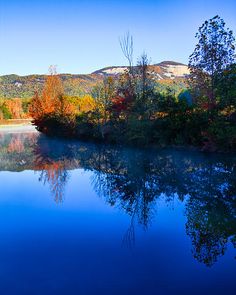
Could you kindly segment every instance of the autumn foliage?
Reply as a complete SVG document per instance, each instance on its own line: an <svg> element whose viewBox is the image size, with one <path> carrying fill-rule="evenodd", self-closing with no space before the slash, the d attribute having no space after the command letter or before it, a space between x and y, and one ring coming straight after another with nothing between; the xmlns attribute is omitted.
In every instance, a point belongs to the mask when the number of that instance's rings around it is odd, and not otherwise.
<svg viewBox="0 0 236 295"><path fill-rule="evenodd" d="M29 103L29 99L13 98L11 99L0 99L0 120L7 119L26 119L30 117L28 110Z"/></svg>
<svg viewBox="0 0 236 295"><path fill-rule="evenodd" d="M236 127L235 72L236 66L234 58L234 38L231 31L223 31L224 23L218 16L201 26L199 33L200 40L194 52L190 57L191 77L190 89L185 89L180 93L176 93L171 87L174 82L169 85L165 91L158 89L155 76L146 53L141 54L136 66L133 65L133 38L128 34L121 41L121 47L129 65L123 73L116 76L104 76L103 82L95 86L90 95L82 97L66 97L63 90L63 86L59 76L55 72L48 76L42 93L36 93L31 104L30 112L39 131L55 136L64 136L82 139L123 144L131 144L137 146L155 145L160 146L179 145L200 146L202 150L236 150ZM215 59L208 58L217 50ZM226 57L222 61L221 56Z"/></svg>
<svg viewBox="0 0 236 295"><path fill-rule="evenodd" d="M73 114L75 110L73 104L68 101L64 96L64 92L62 83L60 77L56 74L51 74L47 76L44 88L41 95L37 92L35 94L32 100L30 108L30 114L34 120L39 120L43 117L50 114L57 113L62 116L69 116Z"/></svg>

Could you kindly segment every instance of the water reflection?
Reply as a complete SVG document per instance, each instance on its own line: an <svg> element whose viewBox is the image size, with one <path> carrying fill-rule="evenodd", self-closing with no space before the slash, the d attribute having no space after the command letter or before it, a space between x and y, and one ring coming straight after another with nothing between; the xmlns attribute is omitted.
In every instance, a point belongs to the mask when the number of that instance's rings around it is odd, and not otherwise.
<svg viewBox="0 0 236 295"><path fill-rule="evenodd" d="M187 215L186 232L191 238L193 247L192 250L194 257L200 262L202 262L208 266L212 265L217 261L218 257L224 255L226 250L228 241L230 241L236 249L236 204L235 200L225 200L216 196L215 196L210 200L205 198L201 199L197 198L190 198L186 205L186 217Z"/></svg>
<svg viewBox="0 0 236 295"><path fill-rule="evenodd" d="M179 151L145 151L84 143L49 139L35 133L30 134L8 134L0 137L0 170L20 171L26 169L40 171L39 181L45 184L49 184L55 202L62 202L65 196L65 188L68 182L71 170L80 168L93 172L91 180L92 185L97 194L110 206L116 206L130 216L130 225L123 239L123 243L129 247L133 247L135 242L135 222L147 229L155 217L155 211L159 200L164 200L168 203L177 199L185 204L186 226L186 232L191 239L193 256L200 262L208 266L213 265L220 256L224 255L229 242L236 248L236 162L234 156L218 155L208 155Z"/></svg>

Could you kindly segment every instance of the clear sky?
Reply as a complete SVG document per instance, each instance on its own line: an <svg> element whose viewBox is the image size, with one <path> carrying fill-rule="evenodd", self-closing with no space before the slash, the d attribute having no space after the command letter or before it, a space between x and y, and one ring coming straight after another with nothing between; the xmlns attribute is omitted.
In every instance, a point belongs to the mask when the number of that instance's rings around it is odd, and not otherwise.
<svg viewBox="0 0 236 295"><path fill-rule="evenodd" d="M113 65L125 65L126 61L122 54L119 44L119 37L128 31L134 36L135 59L145 50L154 64L164 60L172 60L187 63L188 57L193 50L196 42L195 35L200 25L206 20L218 14L223 18L236 35L236 0L200 0L196 1L178 0L121 0L117 1L99 0L94 1L74 0L0 0L0 75L14 73L22 75L36 73L46 73L49 65L57 65L60 73L89 73L103 67Z"/></svg>

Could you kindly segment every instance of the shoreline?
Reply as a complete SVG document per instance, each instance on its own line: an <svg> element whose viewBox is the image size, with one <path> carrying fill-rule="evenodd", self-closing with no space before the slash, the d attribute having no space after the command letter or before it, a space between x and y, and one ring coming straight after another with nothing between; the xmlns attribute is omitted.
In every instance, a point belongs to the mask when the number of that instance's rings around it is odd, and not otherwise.
<svg viewBox="0 0 236 295"><path fill-rule="evenodd" d="M27 124L14 124L0 125L0 133L20 133L22 132L27 133L38 132L35 127L35 126L29 123Z"/></svg>
<svg viewBox="0 0 236 295"><path fill-rule="evenodd" d="M131 148L146 149L174 149L178 151L198 152L208 154L210 155L215 154L228 154L235 155L236 151L232 150L210 150L204 149L200 147L188 145L160 145L152 144L145 146L137 146L130 144L114 142L104 141L97 140L93 138L87 138L71 137L60 135L45 134L44 132L41 132L36 129L36 126L32 125L31 121L28 121L28 123L10 124L0 124L0 134L3 133L41 133L47 136L47 137L60 140L60 139L64 140L73 141L80 141L88 143L107 145L125 147Z"/></svg>

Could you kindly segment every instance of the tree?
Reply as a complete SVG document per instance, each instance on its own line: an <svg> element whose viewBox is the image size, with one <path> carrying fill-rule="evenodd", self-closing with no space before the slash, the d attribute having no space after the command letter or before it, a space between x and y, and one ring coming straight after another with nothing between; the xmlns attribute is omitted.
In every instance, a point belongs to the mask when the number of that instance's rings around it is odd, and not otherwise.
<svg viewBox="0 0 236 295"><path fill-rule="evenodd" d="M40 118L46 115L53 113L58 107L58 98L63 95L63 87L62 82L59 76L56 72L55 68L51 66L49 69L49 75L47 75L43 90L41 95L36 91L31 103L30 109L30 113L33 118L36 119Z"/></svg>
<svg viewBox="0 0 236 295"><path fill-rule="evenodd" d="M94 110L96 106L96 104L94 99L90 94L89 96L88 94L84 96L79 98L78 100L78 104L79 112L82 113L87 113Z"/></svg>
<svg viewBox="0 0 236 295"><path fill-rule="evenodd" d="M100 83L95 86L92 91L92 95L94 99L95 103L94 112L95 116L94 117L95 120L102 138L104 138L106 132L108 132L107 124L109 120L111 117L111 109L113 102L113 98L115 97L116 93L116 85L115 80L113 77L109 76L104 78L103 83Z"/></svg>
<svg viewBox="0 0 236 295"><path fill-rule="evenodd" d="M44 87L41 95L36 91L31 103L30 108L30 113L33 119L38 119L42 118L47 115L54 114L61 116L72 116L75 111L75 106L71 103L69 101L64 95L64 90L62 82L60 77L57 73L55 67L50 66L49 70L49 74L46 79Z"/></svg>
<svg viewBox="0 0 236 295"><path fill-rule="evenodd" d="M196 103L201 104L207 101L207 106L208 110L216 105L216 94L218 83L224 70L235 61L235 39L232 31L225 27L225 21L217 15L208 21L205 21L196 35L198 42L193 53L191 54L189 59L190 77L189 81L192 88Z"/></svg>
<svg viewBox="0 0 236 295"><path fill-rule="evenodd" d="M4 99L0 99L0 120L5 119L12 119L12 115L6 105L6 100Z"/></svg>
<svg viewBox="0 0 236 295"><path fill-rule="evenodd" d="M150 119L150 118L155 110L155 102L154 85L155 85L154 81L154 77L150 69L150 60L145 52L139 57L137 64L136 71L136 100L135 104L136 106L136 110L139 116L143 118Z"/></svg>
<svg viewBox="0 0 236 295"><path fill-rule="evenodd" d="M22 99L16 98L14 99L8 99L5 101L5 105L8 110L9 110L12 119L18 119L24 117L22 106Z"/></svg>
<svg viewBox="0 0 236 295"><path fill-rule="evenodd" d="M132 75L133 71L133 37L128 31L123 37L119 39L121 49L123 53L129 64L129 70Z"/></svg>
<svg viewBox="0 0 236 295"><path fill-rule="evenodd" d="M220 103L220 107L225 108L233 108L235 112L236 110L236 64L232 64L223 71L219 85L217 89L217 96L221 98Z"/></svg>
<svg viewBox="0 0 236 295"><path fill-rule="evenodd" d="M135 87L136 83L135 74L135 69L133 65L133 36L128 32L122 37L124 38L120 38L120 46L123 53L128 62L129 67L127 71L122 75L121 76L120 85L121 83L120 91L118 92L123 92L121 96L122 97L127 101L127 104L130 104L135 98ZM120 96L120 95L121 94L117 95Z"/></svg>

